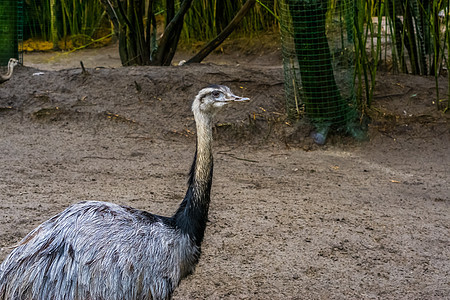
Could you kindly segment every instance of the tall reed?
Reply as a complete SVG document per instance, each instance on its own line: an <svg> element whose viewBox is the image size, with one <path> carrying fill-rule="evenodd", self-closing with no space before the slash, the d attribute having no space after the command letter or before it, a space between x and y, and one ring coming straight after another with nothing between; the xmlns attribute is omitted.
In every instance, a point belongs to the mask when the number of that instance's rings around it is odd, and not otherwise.
<svg viewBox="0 0 450 300"><path fill-rule="evenodd" d="M25 4L26 11L28 15L29 29L32 37L40 37L45 40L49 40L51 32L51 20L50 5L50 1L26 1Z"/></svg>
<svg viewBox="0 0 450 300"><path fill-rule="evenodd" d="M384 13L384 4L382 1L368 0L359 0L355 3L357 13L355 17L355 25L356 37L355 41L356 57L356 71L355 75L358 79L358 92L357 103L360 110L364 111L366 107L370 107L371 105L376 83L376 76L378 64L382 51L381 45L382 31L382 17ZM377 26L372 22L372 16L377 16ZM361 93L365 86L365 100L364 102ZM369 46L368 52L365 48Z"/></svg>
<svg viewBox="0 0 450 300"><path fill-rule="evenodd" d="M448 1L447 7L445 11L447 12L444 19L445 21L445 39L446 43L443 44L447 46L447 52L449 51L450 47L450 33L449 28L450 30L449 21L450 23L449 13L450 5L450 1ZM450 108L450 74L447 75L448 81L447 100L447 106L444 110L444 112L447 112ZM450 61L447 55L446 64L447 70L450 71Z"/></svg>
<svg viewBox="0 0 450 300"><path fill-rule="evenodd" d="M59 0L61 4L63 27L63 32L73 35L82 34L90 37L92 36L102 20L106 15L103 8L98 0Z"/></svg>
<svg viewBox="0 0 450 300"><path fill-rule="evenodd" d="M208 41L212 39L229 23L245 2L244 0L227 1L213 0L198 0L193 3L191 8L185 17L185 25L183 29L181 39L188 43L199 41ZM256 32L270 29L277 24L277 20L272 14L277 12L277 0L266 0L264 1L257 1L265 5L256 5L242 21L236 33L242 35L251 36ZM272 13L265 8L271 8Z"/></svg>
<svg viewBox="0 0 450 300"><path fill-rule="evenodd" d="M363 88L363 81L366 92L366 106L371 106L376 77L377 69L382 63L394 72L400 72L422 75L433 75L435 79L436 101L438 109L440 105L438 80L444 63L450 69L450 63L448 59L448 50L450 46L449 33L449 19L448 15L450 0L435 0L431 1L421 0L356 0L355 5L358 17L355 23L358 38L356 46L357 52L356 60L357 64L358 92L361 96ZM447 106L450 102L450 89L449 91ZM372 21L377 19L377 25Z"/></svg>
<svg viewBox="0 0 450 300"><path fill-rule="evenodd" d="M70 35L83 35L89 38L93 37L96 30L100 27L101 23L107 17L99 0L49 0L31 1L26 1L26 7L28 12L29 30L32 37L39 37L45 40L50 40L55 43L57 39Z"/></svg>

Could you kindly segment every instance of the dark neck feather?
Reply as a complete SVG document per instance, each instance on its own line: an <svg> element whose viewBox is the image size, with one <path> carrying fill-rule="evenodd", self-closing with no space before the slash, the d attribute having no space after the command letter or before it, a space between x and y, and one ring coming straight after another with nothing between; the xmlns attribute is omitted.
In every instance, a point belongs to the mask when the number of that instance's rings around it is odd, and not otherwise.
<svg viewBox="0 0 450 300"><path fill-rule="evenodd" d="M183 200L174 216L175 224L182 233L189 235L191 238L199 247L203 239L208 215L213 172L213 160L211 148L212 138L212 130L209 123L197 125L197 147L192 165L190 171L188 183L188 189Z"/></svg>

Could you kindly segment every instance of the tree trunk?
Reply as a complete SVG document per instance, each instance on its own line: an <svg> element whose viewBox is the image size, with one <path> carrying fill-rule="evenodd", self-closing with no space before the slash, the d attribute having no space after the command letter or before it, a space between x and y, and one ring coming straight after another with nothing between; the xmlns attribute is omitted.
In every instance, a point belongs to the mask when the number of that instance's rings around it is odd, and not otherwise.
<svg viewBox="0 0 450 300"><path fill-rule="evenodd" d="M326 34L326 22L327 0L288 0L289 8L293 23L295 50L299 65L303 97L302 101L305 105L306 113L313 123L325 123L329 126L343 121L349 106L341 96L340 92L335 80L330 51Z"/></svg>
<svg viewBox="0 0 450 300"><path fill-rule="evenodd" d="M175 9L175 0L166 0L166 20L165 29L159 41L156 41L156 21L153 8L154 0L143 1L139 0L100 0L113 24L119 39L119 52L122 64L123 66L136 65L148 65L167 66L171 64L176 51L183 26L184 21L184 17L194 0L182 0L177 11ZM188 62L200 62L229 36L245 15L253 6L257 0L247 0L239 12L222 32L193 58ZM147 22L146 27L143 26L144 15Z"/></svg>
<svg viewBox="0 0 450 300"><path fill-rule="evenodd" d="M178 11L170 21L167 25L164 31L162 38L160 39L158 47L154 56L151 63L153 65L168 66L171 62L176 51L184 20L184 16L190 7L193 0L183 0Z"/></svg>

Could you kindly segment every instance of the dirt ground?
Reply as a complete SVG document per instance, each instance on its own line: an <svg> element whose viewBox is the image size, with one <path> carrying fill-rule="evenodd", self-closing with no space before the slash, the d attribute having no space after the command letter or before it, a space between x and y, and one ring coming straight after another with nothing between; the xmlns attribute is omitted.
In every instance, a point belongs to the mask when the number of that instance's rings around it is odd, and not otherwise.
<svg viewBox="0 0 450 300"><path fill-rule="evenodd" d="M0 87L0 260L4 259L14 245L32 229L70 204L83 200L103 200L127 205L164 215L173 213L184 196L188 171L195 149L195 129L190 104L200 88L210 83L228 84L236 94L250 97L252 102L227 108L217 116L215 130L215 166L210 215L201 260L194 274L182 282L174 299L450 299L450 136L449 115L436 110L433 78L400 75L380 74L369 125L367 141L358 142L348 137L332 136L324 147L315 145L310 138L311 128L303 122L289 123L284 118L283 75L279 49L244 54L224 51L209 58L209 63L177 67L120 67L115 45L102 49L92 49L67 55L43 54L25 54L25 67L18 68L11 79ZM441 78L441 98L447 94L448 78ZM82 59L89 74L83 74L79 63Z"/></svg>

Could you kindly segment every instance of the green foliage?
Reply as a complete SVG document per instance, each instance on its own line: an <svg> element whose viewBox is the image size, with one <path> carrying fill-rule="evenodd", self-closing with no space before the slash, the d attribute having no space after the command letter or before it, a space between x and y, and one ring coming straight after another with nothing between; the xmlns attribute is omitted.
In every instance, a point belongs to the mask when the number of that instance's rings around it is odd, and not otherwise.
<svg viewBox="0 0 450 300"><path fill-rule="evenodd" d="M358 90L360 97L364 84L366 91L366 99L365 106L370 106L373 95L377 70L380 67L397 72L409 73L419 75L433 75L436 79L436 103L441 110L438 89L437 79L443 70L450 67L448 58L449 36L448 26L449 16L449 0L357 0L355 4L357 13L357 19L355 23L358 38L356 42L357 54L357 76L359 84ZM448 102L450 104L450 93Z"/></svg>
<svg viewBox="0 0 450 300"><path fill-rule="evenodd" d="M209 41L219 34L222 29L227 25L236 14L246 1L242 0L230 1L212 0L201 0L194 1L191 8L185 16L185 25L183 29L181 38L186 42ZM268 1L258 1L261 5L255 5L248 14L242 21L236 34L240 34L250 36L256 32L270 29L277 24L277 19L272 14L273 10L277 14L277 0L270 0Z"/></svg>
<svg viewBox="0 0 450 300"><path fill-rule="evenodd" d="M29 29L32 37L39 37L50 41L52 32L52 24L51 19L52 15L51 1L55 2L57 15L55 19L57 32L59 39L68 35L82 35L91 37L105 19L105 12L100 0L26 0L26 9L28 13ZM228 1L214 0L198 0L193 2L192 6L185 17L185 21L181 37L185 42L208 41L214 38L230 21L245 2L245 0ZM259 0L260 5L256 5L244 19L237 33L250 36L256 32L269 29L277 25L277 14L278 0ZM152 1L154 12L166 12L166 1ZM179 7L181 1L175 1L175 8Z"/></svg>
<svg viewBox="0 0 450 300"><path fill-rule="evenodd" d="M32 37L37 37L48 40L60 39L69 35L73 36L80 35L92 38L102 23L105 19L106 15L102 6L99 0L26 0L25 4L25 8L28 15L28 29Z"/></svg>
<svg viewBox="0 0 450 300"><path fill-rule="evenodd" d="M382 18L384 11L384 3L381 1L376 2L371 0L357 0L356 7L357 14L355 18L356 40L355 38L356 58L356 75L358 79L358 107L362 112L366 107L370 107L375 87L378 62L381 51L381 32ZM366 94L366 101L364 102L361 94L363 87L363 83L365 84ZM377 23L374 24L373 19L374 12L378 12ZM369 50L365 49L369 44Z"/></svg>
<svg viewBox="0 0 450 300"><path fill-rule="evenodd" d="M70 1L66 0L60 0L62 15L63 32L64 36L68 34L72 35L76 35L80 34L92 37L95 31L99 27L100 23L105 16L106 15L103 8L98 0L74 0Z"/></svg>
<svg viewBox="0 0 450 300"><path fill-rule="evenodd" d="M40 1L26 0L25 7L28 14L28 18L29 28L32 37L40 37L46 40L50 40L51 28L51 22L50 1L46 0Z"/></svg>

